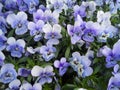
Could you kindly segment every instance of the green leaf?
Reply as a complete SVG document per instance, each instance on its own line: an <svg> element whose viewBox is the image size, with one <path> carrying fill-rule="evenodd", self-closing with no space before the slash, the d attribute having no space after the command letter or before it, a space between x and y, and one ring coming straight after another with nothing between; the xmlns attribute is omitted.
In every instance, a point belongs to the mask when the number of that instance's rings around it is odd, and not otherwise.
<svg viewBox="0 0 120 90"><path fill-rule="evenodd" d="M63 86L62 89L63 90L73 90L78 87L72 84L67 84Z"/></svg>
<svg viewBox="0 0 120 90"><path fill-rule="evenodd" d="M70 47L67 47L66 51L65 52L65 57L68 58L70 53Z"/></svg>
<svg viewBox="0 0 120 90"><path fill-rule="evenodd" d="M14 33L14 30L12 30L8 33L8 37L12 37Z"/></svg>

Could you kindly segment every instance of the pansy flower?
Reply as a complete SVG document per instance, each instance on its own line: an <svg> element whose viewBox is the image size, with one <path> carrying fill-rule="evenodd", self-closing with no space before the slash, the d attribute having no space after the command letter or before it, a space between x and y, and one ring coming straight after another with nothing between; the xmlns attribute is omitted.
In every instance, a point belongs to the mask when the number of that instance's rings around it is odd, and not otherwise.
<svg viewBox="0 0 120 90"><path fill-rule="evenodd" d="M66 58L62 57L60 60L59 62L59 60L55 60L54 63L55 68L58 68L59 70L59 75L62 76L65 74L69 65L69 64L70 63L66 62Z"/></svg>
<svg viewBox="0 0 120 90"><path fill-rule="evenodd" d="M7 41L8 45L6 48L7 51L11 52L11 56L13 57L17 57L18 58L22 57L22 54L25 52L24 47L25 49L25 44L26 44L24 40L23 39L19 39L17 40L13 37L9 37Z"/></svg>
<svg viewBox="0 0 120 90"><path fill-rule="evenodd" d="M120 40L119 40L113 45L113 49L109 48L108 46L104 46L101 51L101 52L106 58L106 63L107 61L106 66L107 67L109 67L107 68L112 67L117 63L117 62L120 58L120 54L119 50L120 46Z"/></svg>
<svg viewBox="0 0 120 90"><path fill-rule="evenodd" d="M44 22L41 20L37 21L36 23L32 22L29 22L28 24L28 28L30 31L30 35L33 36L34 36L34 40L37 41L39 41L42 37L43 30L42 29L44 25Z"/></svg>
<svg viewBox="0 0 120 90"><path fill-rule="evenodd" d="M53 27L49 24L46 24L45 26L44 24L43 31L45 34L44 38L47 39L48 39L48 43L52 43L52 42L56 44L60 43L59 42L58 38L59 39L62 38L61 31L61 26L58 24L54 24Z"/></svg>
<svg viewBox="0 0 120 90"><path fill-rule="evenodd" d="M45 21L50 24L53 25L53 24L57 24L59 21L59 13L55 11L51 12L53 11L47 9L47 11L46 9L44 13L45 17Z"/></svg>
<svg viewBox="0 0 120 90"><path fill-rule="evenodd" d="M21 83L19 79L16 79L12 81L9 83L9 89L12 90L19 90L20 85Z"/></svg>
<svg viewBox="0 0 120 90"><path fill-rule="evenodd" d="M44 85L46 83L51 83L52 82L52 78L54 75L53 71L53 67L51 66L47 66L44 68L43 68L39 66L34 66L31 71L32 76L37 77L38 77L37 82L41 84L42 85Z"/></svg>
<svg viewBox="0 0 120 90"><path fill-rule="evenodd" d="M79 77L84 77L89 76L93 73L93 69L90 67L91 61L89 60L87 56L81 56L80 53L76 52L75 52L72 54L72 58L70 58L71 61L70 62L71 66L74 70L75 71L77 72Z"/></svg>
<svg viewBox="0 0 120 90"><path fill-rule="evenodd" d="M9 23L14 30L15 28L15 33L18 35L22 35L26 33L28 31L27 26L27 21L28 23L27 18L28 18L26 13L21 11L22 12L18 12L17 15L13 14L9 14L7 17L7 20L6 18L8 25ZM13 18L14 18L14 19L13 20Z"/></svg>
<svg viewBox="0 0 120 90"><path fill-rule="evenodd" d="M40 83L36 83L33 85L32 85L29 83L23 83L20 87L20 89L18 90L42 90L42 87Z"/></svg>
<svg viewBox="0 0 120 90"><path fill-rule="evenodd" d="M15 69L13 64L5 64L1 67L0 74L0 82L4 83L7 84L5 83L10 83L12 81L16 79L17 75L17 73Z"/></svg>
<svg viewBox="0 0 120 90"><path fill-rule="evenodd" d="M48 45L41 46L40 49L40 53L45 60L45 61L49 61L55 57L56 48L54 47L52 46L54 45L46 44Z"/></svg>
<svg viewBox="0 0 120 90"><path fill-rule="evenodd" d="M38 6L39 2L39 0L22 0L26 3L24 4L27 4L28 9L30 14L31 14L36 11L36 6Z"/></svg>
<svg viewBox="0 0 120 90"><path fill-rule="evenodd" d="M120 76L120 68L118 64L115 65L113 70L114 70L112 73L114 76L111 77L108 84L107 90L119 90L120 88L120 78L119 80Z"/></svg>
<svg viewBox="0 0 120 90"><path fill-rule="evenodd" d="M100 25L91 21L88 21L85 26L87 28L84 29L84 33L82 37L83 40L88 42L92 42L96 39L93 39L97 36L98 32L98 27L96 27Z"/></svg>

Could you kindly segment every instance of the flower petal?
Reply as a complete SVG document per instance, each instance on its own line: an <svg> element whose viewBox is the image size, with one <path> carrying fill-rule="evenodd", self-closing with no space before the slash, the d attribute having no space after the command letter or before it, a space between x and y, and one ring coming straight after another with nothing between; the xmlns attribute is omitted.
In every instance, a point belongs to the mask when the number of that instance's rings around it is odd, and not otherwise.
<svg viewBox="0 0 120 90"><path fill-rule="evenodd" d="M43 68L38 66L34 66L32 70L31 71L32 76L35 76L36 77L40 75L40 72L44 71L43 70Z"/></svg>

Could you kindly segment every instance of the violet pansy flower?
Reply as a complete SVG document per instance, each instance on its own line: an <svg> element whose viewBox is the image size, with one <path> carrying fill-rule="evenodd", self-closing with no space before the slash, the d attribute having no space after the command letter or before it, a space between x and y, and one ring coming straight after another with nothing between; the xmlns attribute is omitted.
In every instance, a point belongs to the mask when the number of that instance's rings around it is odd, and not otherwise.
<svg viewBox="0 0 120 90"><path fill-rule="evenodd" d="M32 22L29 22L28 24L28 28L30 31L30 35L33 36L34 36L34 40L37 41L39 41L42 37L43 30L42 29L44 25L44 22L41 20L37 21L36 23Z"/></svg>
<svg viewBox="0 0 120 90"><path fill-rule="evenodd" d="M79 15L82 17L85 17L87 13L86 13L85 9L86 11L86 7L82 5L81 6L75 5L74 8L74 15L76 18L78 14Z"/></svg>
<svg viewBox="0 0 120 90"><path fill-rule="evenodd" d="M38 9L37 11L33 13L33 18L35 23L36 22L40 20L46 21L45 20L45 18L44 13L42 9Z"/></svg>
<svg viewBox="0 0 120 90"><path fill-rule="evenodd" d="M50 43L59 44L59 40L58 39L62 38L61 31L61 26L58 24L54 24L53 27L49 24L46 24L45 26L44 24L43 31L45 34L44 38L47 39L48 39L48 43Z"/></svg>
<svg viewBox="0 0 120 90"><path fill-rule="evenodd" d="M18 75L24 77L29 77L27 76L31 74L31 70L29 69L23 68L19 68L18 71Z"/></svg>
<svg viewBox="0 0 120 90"><path fill-rule="evenodd" d="M111 77L109 81L107 90L119 90L120 88L120 78L119 80L120 76L120 68L118 64L117 63L114 67L114 71L112 73L114 76Z"/></svg>
<svg viewBox="0 0 120 90"><path fill-rule="evenodd" d="M71 43L74 44L75 44L81 40L81 36L83 35L83 31L82 31L85 27L85 23L82 19L81 16L78 15L75 21L74 26L69 24L67 25L67 29L69 36L70 34L71 39Z"/></svg>
<svg viewBox="0 0 120 90"><path fill-rule="evenodd" d="M46 44L48 45L41 46L40 49L40 53L45 60L45 61L49 61L55 57L56 48L54 47L52 46L54 45Z"/></svg>
<svg viewBox="0 0 120 90"><path fill-rule="evenodd" d="M57 24L59 21L59 13L55 11L51 12L53 11L46 9L44 13L45 17L45 21L50 24L53 25L53 24Z"/></svg>
<svg viewBox="0 0 120 90"><path fill-rule="evenodd" d="M93 69L90 67L91 61L89 60L87 56L81 56L80 53L76 52L75 52L72 54L72 58L69 60L71 60L70 63L71 66L74 70L75 71L77 72L79 77L84 77L89 76L93 73Z"/></svg>
<svg viewBox="0 0 120 90"><path fill-rule="evenodd" d="M47 66L44 68L38 66L34 66L32 70L31 71L32 76L37 77L39 78L37 79L38 83L40 83L42 85L46 83L51 83L52 82L52 78L54 75L53 71L53 67L51 66Z"/></svg>
<svg viewBox="0 0 120 90"><path fill-rule="evenodd" d="M104 56L106 57L106 63L107 61L106 66L107 67L109 67L107 68L112 67L117 63L117 62L120 58L120 54L119 50L120 46L120 40L119 40L113 45L113 49L110 48L106 46L103 47L101 51Z"/></svg>
<svg viewBox="0 0 120 90"><path fill-rule="evenodd" d="M42 87L40 83L36 83L33 85L32 85L29 83L23 83L20 88L19 90L42 90Z"/></svg>
<svg viewBox="0 0 120 90"><path fill-rule="evenodd" d="M24 4L27 4L28 9L30 14L31 14L36 11L36 6L38 6L39 2L39 0L22 0L26 3Z"/></svg>
<svg viewBox="0 0 120 90"><path fill-rule="evenodd" d="M4 64L1 69L0 72L0 82L4 83L7 84L5 83L10 83L12 81L16 79L17 75L17 73L15 69L14 70L14 65L12 64Z"/></svg>
<svg viewBox="0 0 120 90"><path fill-rule="evenodd" d="M22 57L22 54L25 52L24 47L25 49L25 44L26 44L24 40L22 39L15 40L15 38L13 37L9 37L7 41L8 45L6 48L7 51L11 52L11 56L13 57L17 57L18 58Z"/></svg>
<svg viewBox="0 0 120 90"><path fill-rule="evenodd" d="M13 80L13 81L9 83L9 89L12 90L19 90L19 88L21 83L19 79L17 79Z"/></svg>
<svg viewBox="0 0 120 90"><path fill-rule="evenodd" d="M10 14L8 15L6 21L7 19L7 23L11 25L11 27L15 29L15 33L18 35L22 35L26 33L28 31L27 26L27 21L28 23L27 18L28 18L26 13L21 11L22 12L18 12L17 15L14 14ZM13 18L14 18L14 19L13 20Z"/></svg>
<svg viewBox="0 0 120 90"><path fill-rule="evenodd" d="M66 62L66 58L62 57L60 60L59 62L59 60L55 60L54 63L55 68L58 68L59 70L59 75L62 76L65 74L69 65L69 64L70 63Z"/></svg>
<svg viewBox="0 0 120 90"><path fill-rule="evenodd" d="M93 42L95 37L97 36L98 31L98 27L96 27L100 25L97 23L91 22L93 21L88 21L85 26L87 28L84 29L84 33L82 38L84 38L82 39L88 42Z"/></svg>

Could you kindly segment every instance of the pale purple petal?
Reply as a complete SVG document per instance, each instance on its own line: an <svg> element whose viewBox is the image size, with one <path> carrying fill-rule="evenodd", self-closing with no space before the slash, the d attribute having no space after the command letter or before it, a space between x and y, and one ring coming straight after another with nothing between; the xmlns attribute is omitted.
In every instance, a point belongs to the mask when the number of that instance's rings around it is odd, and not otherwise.
<svg viewBox="0 0 120 90"><path fill-rule="evenodd" d="M87 67L84 71L84 76L89 76L93 73L93 69L91 67Z"/></svg>
<svg viewBox="0 0 120 90"><path fill-rule="evenodd" d="M60 61L56 60L54 63L54 66L57 68L59 68Z"/></svg>
<svg viewBox="0 0 120 90"><path fill-rule="evenodd" d="M102 54L107 57L107 56L111 54L112 51L109 47L105 46L104 46L102 50Z"/></svg>
<svg viewBox="0 0 120 90"><path fill-rule="evenodd" d="M29 22L28 25L28 29L31 30L35 30L35 23L33 22Z"/></svg>
<svg viewBox="0 0 120 90"><path fill-rule="evenodd" d="M35 83L33 86L34 89L37 90L42 90L42 87L40 83Z"/></svg>
<svg viewBox="0 0 120 90"><path fill-rule="evenodd" d="M7 43L10 44L10 45L15 43L16 41L14 37L10 37L9 39L8 37Z"/></svg>
<svg viewBox="0 0 120 90"><path fill-rule="evenodd" d="M21 83L20 80L16 79L14 80L11 82L10 81L9 88L12 89L14 87L19 87Z"/></svg>

